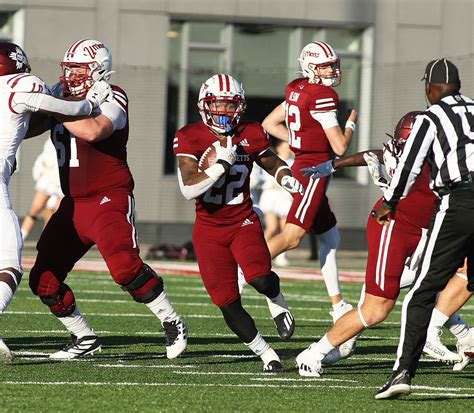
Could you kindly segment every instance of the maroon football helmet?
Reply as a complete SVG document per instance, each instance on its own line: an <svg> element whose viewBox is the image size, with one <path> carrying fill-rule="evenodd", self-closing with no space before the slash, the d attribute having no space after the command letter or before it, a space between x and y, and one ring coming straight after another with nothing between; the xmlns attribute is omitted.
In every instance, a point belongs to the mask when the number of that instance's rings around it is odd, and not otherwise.
<svg viewBox="0 0 474 413"><path fill-rule="evenodd" d="M28 59L25 53L20 46L10 42L0 42L0 76L18 73L29 73L31 69L29 64Z"/></svg>
<svg viewBox="0 0 474 413"><path fill-rule="evenodd" d="M383 158L386 169L389 175L392 176L395 170L407 139L413 127L417 115L424 113L420 111L411 111L404 115L397 124L394 131L394 135L387 134L391 140L383 145Z"/></svg>

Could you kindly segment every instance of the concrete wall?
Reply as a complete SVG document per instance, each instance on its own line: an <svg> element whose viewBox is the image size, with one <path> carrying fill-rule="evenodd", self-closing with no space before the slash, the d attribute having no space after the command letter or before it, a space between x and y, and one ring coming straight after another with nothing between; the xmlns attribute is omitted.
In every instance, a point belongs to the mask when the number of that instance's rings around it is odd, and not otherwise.
<svg viewBox="0 0 474 413"><path fill-rule="evenodd" d="M22 10L25 28L16 36L23 42L34 71L50 83L55 83L59 73L59 63L67 46L78 38L91 37L104 41L113 51L115 73L111 81L123 87L129 95L131 128L129 147L129 160L136 182L137 218L140 222L170 224L175 223L189 225L194 218L193 203L184 201L179 192L175 177L162 175L163 164L166 92L167 46L166 34L169 20L173 18L286 24L290 25L374 27L374 38L372 91L369 108L360 116L370 116L370 147L378 148L385 139L385 132L391 132L398 118L408 111L425 107L422 84L419 80L428 61L444 55L451 58L459 65L465 94L472 95L473 79L473 31L474 3L470 0L285 0L160 0L84 0L74 3L67 0L0 0L0 9ZM335 179L330 189L331 204L343 229L358 231L361 240L368 211L381 192L372 185L362 185L352 181ZM27 212L32 194L31 166L42 144L42 139L25 142L21 150L20 169L12 181L11 189L14 205L20 216ZM161 234L161 229L146 232Z"/></svg>

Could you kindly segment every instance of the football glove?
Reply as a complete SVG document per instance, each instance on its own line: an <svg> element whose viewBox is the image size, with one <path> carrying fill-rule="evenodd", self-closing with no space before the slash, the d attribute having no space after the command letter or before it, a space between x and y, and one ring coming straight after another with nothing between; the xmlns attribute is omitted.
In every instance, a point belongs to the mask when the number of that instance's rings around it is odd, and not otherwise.
<svg viewBox="0 0 474 413"><path fill-rule="evenodd" d="M225 147L221 145L220 141L213 142L213 145L216 149L216 162L223 164L226 170L234 164L236 160L236 154L237 146L232 144L232 139L229 135L227 138L227 146Z"/></svg>
<svg viewBox="0 0 474 413"><path fill-rule="evenodd" d="M366 161L368 170L374 182L382 191L388 187L388 182L383 176L382 167L378 158L373 152L363 153L364 160Z"/></svg>
<svg viewBox="0 0 474 413"><path fill-rule="evenodd" d="M336 170L333 167L333 160L330 160L312 167L304 168L300 169L300 171L305 172L303 176L308 177L308 176L312 179L317 179L329 176L333 174Z"/></svg>
<svg viewBox="0 0 474 413"><path fill-rule="evenodd" d="M86 99L90 102L93 108L99 107L103 103L108 100L112 97L112 91L111 87L107 82L103 81L97 81L99 82L94 82L93 86L89 89L86 95Z"/></svg>
<svg viewBox="0 0 474 413"><path fill-rule="evenodd" d="M302 196L304 193L304 188L302 184L294 177L292 176L286 175L282 177L281 182L281 187L290 193L300 193Z"/></svg>

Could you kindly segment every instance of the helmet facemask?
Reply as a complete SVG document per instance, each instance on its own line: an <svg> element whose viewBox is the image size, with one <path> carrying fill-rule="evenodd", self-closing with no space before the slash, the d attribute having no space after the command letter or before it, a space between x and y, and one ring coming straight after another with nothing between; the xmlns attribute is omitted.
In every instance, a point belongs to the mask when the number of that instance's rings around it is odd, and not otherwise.
<svg viewBox="0 0 474 413"><path fill-rule="evenodd" d="M318 65L310 63L308 64L308 68L312 74L311 78L309 78L309 83L315 83L333 87L338 86L341 82L342 78L342 74L340 66L340 60L338 59L331 63Z"/></svg>
<svg viewBox="0 0 474 413"><path fill-rule="evenodd" d="M213 95L208 95L199 101L199 107L202 108L201 113L204 123L218 133L222 134L229 133L239 125L241 117L245 110L245 101L239 96L221 98Z"/></svg>
<svg viewBox="0 0 474 413"><path fill-rule="evenodd" d="M72 63L62 62L61 65L62 71L62 75L60 76L60 80L63 85L65 95L75 96L79 96L87 92L92 86L94 82L92 75L93 70L90 66L97 66L97 62L89 63Z"/></svg>

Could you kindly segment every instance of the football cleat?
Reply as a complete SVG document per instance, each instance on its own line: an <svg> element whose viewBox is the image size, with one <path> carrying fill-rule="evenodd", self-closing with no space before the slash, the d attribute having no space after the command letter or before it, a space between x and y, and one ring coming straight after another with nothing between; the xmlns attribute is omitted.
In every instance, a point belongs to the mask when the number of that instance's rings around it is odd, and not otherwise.
<svg viewBox="0 0 474 413"><path fill-rule="evenodd" d="M166 351L168 359L173 359L179 357L186 350L187 344L187 339L188 331L186 326L182 320L178 319L171 322L164 322L162 323L165 334L166 340Z"/></svg>
<svg viewBox="0 0 474 413"><path fill-rule="evenodd" d="M457 363L462 361L461 355L451 351L442 343L440 338L442 334L442 330L438 329L437 333L428 337L424 347L423 352L430 357L441 361L448 364Z"/></svg>
<svg viewBox="0 0 474 413"><path fill-rule="evenodd" d="M474 358L474 330L472 327L470 330L470 335L467 340L458 340L457 345L457 350L460 357L461 355L462 360L456 363L453 367L453 371L462 371Z"/></svg>
<svg viewBox="0 0 474 413"><path fill-rule="evenodd" d="M340 307L339 307L335 310L329 312L333 319L333 323L334 323L345 314L353 309L353 306L349 303L345 303Z"/></svg>
<svg viewBox="0 0 474 413"><path fill-rule="evenodd" d="M348 340L332 350L323 358L322 363L323 366L327 366L332 365L343 359L349 358L354 354L356 346L356 342L359 336L360 335L356 335L356 336Z"/></svg>
<svg viewBox="0 0 474 413"><path fill-rule="evenodd" d="M101 352L101 345L100 341L98 337L94 335L88 336L84 336L80 338L76 337L75 335L71 335L71 342L68 344L61 350L50 355L49 358L56 360L71 360L79 357L83 357L88 355L92 355L97 352Z"/></svg>
<svg viewBox="0 0 474 413"><path fill-rule="evenodd" d="M394 399L411 393L411 378L407 370L403 370L400 372L394 372L389 378L385 385L376 393L375 398L377 400L390 399Z"/></svg>
<svg viewBox="0 0 474 413"><path fill-rule="evenodd" d="M4 339L0 339L0 363L12 363L13 361L13 355L8 347L3 340Z"/></svg>
<svg viewBox="0 0 474 413"><path fill-rule="evenodd" d="M321 361L323 358L322 354L313 350L312 351L312 345L296 356L296 362L299 372L299 376L310 377L320 377L323 373L322 365Z"/></svg>
<svg viewBox="0 0 474 413"><path fill-rule="evenodd" d="M282 365L280 361L278 360L273 360L263 366L263 372L268 373L276 373L281 372L284 370Z"/></svg>
<svg viewBox="0 0 474 413"><path fill-rule="evenodd" d="M278 333L281 339L286 340L290 339L294 333L295 327L295 321L292 315L289 311L285 311L280 314L273 319Z"/></svg>

